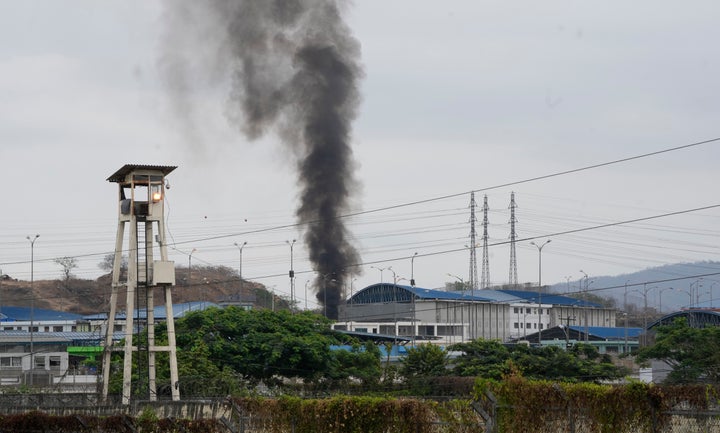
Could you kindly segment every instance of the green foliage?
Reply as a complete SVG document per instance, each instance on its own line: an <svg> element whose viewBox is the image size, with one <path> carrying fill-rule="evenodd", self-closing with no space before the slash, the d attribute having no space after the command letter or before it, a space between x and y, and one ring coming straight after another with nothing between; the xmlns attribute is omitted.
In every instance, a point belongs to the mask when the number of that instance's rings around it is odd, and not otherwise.
<svg viewBox="0 0 720 433"><path fill-rule="evenodd" d="M668 415L663 413L669 407L660 390L652 385L640 383L633 383L623 386L600 385L589 383L556 383L548 381L530 381L514 374L501 381L484 381L478 384L476 397L487 410L492 403L486 396L491 393L497 398L498 404L496 408L500 430L506 433L570 431L572 426L578 431L595 431L600 433L653 432L669 420Z"/></svg>
<svg viewBox="0 0 720 433"><path fill-rule="evenodd" d="M426 395L432 393L435 383L427 379L445 375L447 374L447 354L444 349L439 346L430 344L421 344L416 347L409 348L400 368L399 372L409 386L410 393L414 395Z"/></svg>
<svg viewBox="0 0 720 433"><path fill-rule="evenodd" d="M627 370L612 364L608 358L599 356L597 349L588 345L581 345L572 351L566 351L557 347L531 347L523 345L506 346L497 341L479 339L471 342L453 345L450 349L464 353L454 360L454 373L461 376L473 376L498 380L511 372L514 368L520 370L525 377L537 379L545 379L569 381L596 381L606 379L616 379L621 378L627 374Z"/></svg>
<svg viewBox="0 0 720 433"><path fill-rule="evenodd" d="M299 433L334 433L338 432L357 433L429 433L437 430L433 423L438 420L447 423L448 431L460 431L470 433L479 433L484 430L467 402L454 401L443 404L412 399L395 399L375 397L350 397L345 396L325 399L304 399L285 397L276 400L256 399L236 399L235 404L244 413L260 419L267 418L270 422L263 424L264 431L275 433L291 431Z"/></svg>
<svg viewBox="0 0 720 433"><path fill-rule="evenodd" d="M246 311L238 308L230 307L222 309L209 309L192 313L177 321L177 342L183 353L183 361L210 363L218 370L228 367L249 380L268 380L274 377L296 377L306 379L314 379L328 372L331 367L330 345L340 343L336 334L329 329L329 322L320 316L308 313L291 314L287 311L273 312L265 310ZM195 364L184 368L196 370ZM186 351L190 358L185 357Z"/></svg>
<svg viewBox="0 0 720 433"><path fill-rule="evenodd" d="M409 348L406 356L403 360L400 371L401 375L407 379L438 376L446 375L447 371L447 354L444 349L439 346L430 344L421 344L417 346Z"/></svg>
<svg viewBox="0 0 720 433"><path fill-rule="evenodd" d="M704 381L715 384L720 383L720 327L695 328L688 326L686 319L681 318L668 325L658 327L654 345L643 348L638 352L637 358L638 362L643 362L653 359L659 359L673 367L666 380L667 383L693 383Z"/></svg>
<svg viewBox="0 0 720 433"><path fill-rule="evenodd" d="M371 342L367 342L363 345L357 344L353 345L350 351L342 350L333 351L334 361L328 374L329 377L334 380L342 380L357 379L366 387L372 387L378 384L382 374L381 359L381 352L379 348Z"/></svg>

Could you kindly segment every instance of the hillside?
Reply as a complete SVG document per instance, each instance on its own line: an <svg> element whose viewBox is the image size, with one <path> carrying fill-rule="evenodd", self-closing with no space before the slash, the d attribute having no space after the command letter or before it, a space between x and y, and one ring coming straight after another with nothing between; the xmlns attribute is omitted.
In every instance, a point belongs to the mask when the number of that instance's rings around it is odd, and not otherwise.
<svg viewBox="0 0 720 433"><path fill-rule="evenodd" d="M0 305L29 306L35 300L34 307L83 314L90 314L109 311L109 305L111 290L111 275L107 274L95 280L89 280L72 278L68 281L60 280L35 280L32 289L29 281L15 280L7 277L0 282ZM240 282L235 272L227 268L193 266L193 270L191 283L187 285L187 268L176 268L176 279L178 283L173 290L173 304L195 301L205 301L219 303L224 301L237 299L240 288ZM271 293L261 284L249 281L243 281L241 299L243 303L252 303L255 308L270 308L272 304ZM125 306L126 292L121 289L118 298L118 308L122 310ZM275 297L275 309L288 308L288 301ZM156 296L155 305L162 305L164 300Z"/></svg>
<svg viewBox="0 0 720 433"><path fill-rule="evenodd" d="M714 261L704 261L691 263L681 263L649 268L638 272L613 276L597 276L589 275L589 291L593 294L614 299L618 308L622 309L625 296L625 286L627 283L627 301L630 309L643 307L646 301L649 308L664 312L673 311L693 305L718 307L720 303L720 262ZM550 290L556 293L577 293L582 291L580 280L576 278L569 281L552 285ZM692 301L689 297L693 294Z"/></svg>

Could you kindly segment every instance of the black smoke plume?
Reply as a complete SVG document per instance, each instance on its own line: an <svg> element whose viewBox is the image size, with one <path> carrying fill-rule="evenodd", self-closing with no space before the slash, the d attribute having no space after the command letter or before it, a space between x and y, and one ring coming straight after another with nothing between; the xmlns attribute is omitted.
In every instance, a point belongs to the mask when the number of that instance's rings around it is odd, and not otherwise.
<svg viewBox="0 0 720 433"><path fill-rule="evenodd" d="M217 75L220 69L231 73L232 84L226 109L229 118L248 138L258 138L270 130L275 131L297 157L300 200L297 217L307 227L304 240L317 275L314 285L327 316L335 320L345 281L355 273L359 257L340 216L348 210L349 199L356 187L351 144L351 123L356 116L359 103L358 81L362 76L359 45L342 19L343 2L331 0L169 0L166 19L170 26L165 40L166 52L162 64L178 102L186 101L184 93L192 79L187 73L187 62L201 72L207 66L207 76ZM201 55L194 59L193 51L201 50ZM178 110L187 114L189 106Z"/></svg>

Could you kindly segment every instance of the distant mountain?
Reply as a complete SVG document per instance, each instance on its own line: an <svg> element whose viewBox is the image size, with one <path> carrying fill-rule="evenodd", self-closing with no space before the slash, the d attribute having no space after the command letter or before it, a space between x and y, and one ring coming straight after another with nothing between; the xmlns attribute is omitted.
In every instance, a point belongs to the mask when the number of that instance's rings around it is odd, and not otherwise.
<svg viewBox="0 0 720 433"><path fill-rule="evenodd" d="M625 286L627 283L627 301L630 309L642 309L647 301L647 307L660 312L670 312L689 307L720 308L720 262L714 261L699 262L665 265L633 273L614 276L588 276L589 290L592 294L615 299L619 309L623 309L625 293ZM574 294L582 293L585 283L584 277L582 281L577 280L550 285L550 291L563 294L567 293Z"/></svg>

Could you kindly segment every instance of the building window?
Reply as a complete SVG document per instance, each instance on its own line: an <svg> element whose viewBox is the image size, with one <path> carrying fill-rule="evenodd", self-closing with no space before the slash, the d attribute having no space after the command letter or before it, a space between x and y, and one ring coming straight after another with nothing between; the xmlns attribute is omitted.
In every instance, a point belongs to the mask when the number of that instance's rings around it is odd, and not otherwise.
<svg viewBox="0 0 720 433"><path fill-rule="evenodd" d="M519 328L519 324L518 322L514 322L514 328L517 329Z"/></svg>
<svg viewBox="0 0 720 433"><path fill-rule="evenodd" d="M63 332L63 326L53 326L53 332Z"/></svg>
<svg viewBox="0 0 720 433"><path fill-rule="evenodd" d="M517 314L519 313L519 311L518 307L514 307L514 313Z"/></svg>
<svg viewBox="0 0 720 433"><path fill-rule="evenodd" d="M531 314L531 308L526 308L526 314Z"/></svg>
<svg viewBox="0 0 720 433"><path fill-rule="evenodd" d="M530 323L526 323L526 327L527 329L531 329L532 328L532 324Z"/></svg>
<svg viewBox="0 0 720 433"><path fill-rule="evenodd" d="M37 369L44 369L46 364L46 360L44 356L37 356L37 354L34 358L34 367Z"/></svg>
<svg viewBox="0 0 720 433"><path fill-rule="evenodd" d="M50 369L60 369L61 363L61 357L59 356L50 356L49 359L49 365Z"/></svg>
<svg viewBox="0 0 720 433"><path fill-rule="evenodd" d="M0 357L0 368L4 369L21 368L22 366L22 361L21 357Z"/></svg>

